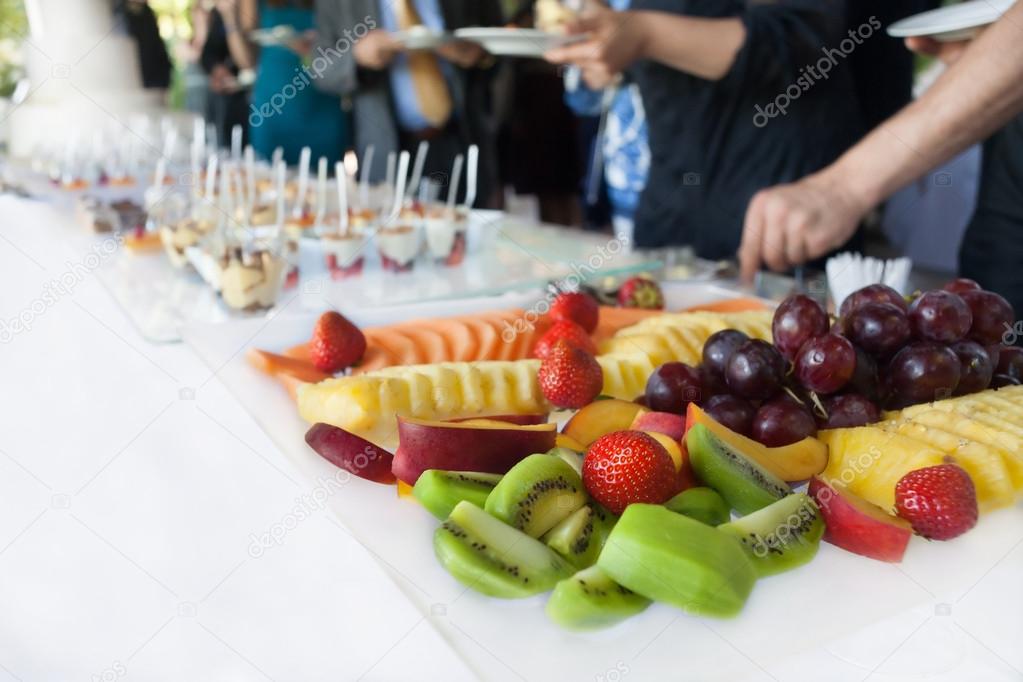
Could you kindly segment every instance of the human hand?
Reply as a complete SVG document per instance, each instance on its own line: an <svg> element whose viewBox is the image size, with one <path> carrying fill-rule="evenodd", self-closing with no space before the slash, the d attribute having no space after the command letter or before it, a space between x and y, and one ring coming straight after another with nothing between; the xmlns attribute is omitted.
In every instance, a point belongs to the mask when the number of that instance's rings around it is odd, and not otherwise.
<svg viewBox="0 0 1023 682"><path fill-rule="evenodd" d="M782 271L824 255L846 242L855 231L859 222L871 206L847 190L845 184L827 176L825 171L791 184L780 185L757 192L748 206L739 254L742 276L745 281L751 281L762 263L766 263L772 270Z"/></svg>
<svg viewBox="0 0 1023 682"><path fill-rule="evenodd" d="M478 44L470 41L456 40L442 44L436 48L437 54L453 64L462 68L470 68L476 66L488 53Z"/></svg>
<svg viewBox="0 0 1023 682"><path fill-rule="evenodd" d="M317 34L315 30L307 30L298 35L288 43L288 48L304 59L311 51L317 39Z"/></svg>
<svg viewBox="0 0 1023 682"><path fill-rule="evenodd" d="M353 49L353 53L357 63L361 66L375 70L381 70L387 68L391 63L396 55L404 50L403 46L388 32L380 29L375 29L366 33L363 37L356 40Z"/></svg>
<svg viewBox="0 0 1023 682"><path fill-rule="evenodd" d="M570 35L588 34L588 38L581 42L568 45L548 51L544 56L548 61L558 64L574 64L580 67L584 81L591 88L600 89L612 84L623 70L642 57L646 33L646 25L641 14L627 11L618 12L596 4L590 4L584 15L566 26L566 33Z"/></svg>
<svg viewBox="0 0 1023 682"><path fill-rule="evenodd" d="M926 37L912 37L905 40L906 47L913 52L937 58L948 66L957 61L973 41L968 40L949 42L942 42Z"/></svg>

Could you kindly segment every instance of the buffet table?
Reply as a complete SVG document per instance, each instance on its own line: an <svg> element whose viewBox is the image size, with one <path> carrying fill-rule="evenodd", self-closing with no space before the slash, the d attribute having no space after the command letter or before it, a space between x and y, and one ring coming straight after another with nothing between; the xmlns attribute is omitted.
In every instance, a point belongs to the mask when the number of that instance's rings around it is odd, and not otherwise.
<svg viewBox="0 0 1023 682"><path fill-rule="evenodd" d="M149 344L132 325L98 277L89 241L66 213L44 204L0 195L0 270L5 293L0 299L0 368L4 372L0 408L6 417L0 445L0 680L117 679L349 680L590 679L649 679L642 659L648 650L621 651L616 665L592 670L553 670L542 676L520 661L496 657L468 633L455 644L442 635L443 604L424 613L408 595L409 581L359 544L327 507L331 481L310 479L285 457L219 382L219 367L205 365L185 344ZM955 547L973 562L976 580L966 592L915 572L912 564L882 567L901 574L916 606L793 656L770 657L736 645L714 627L698 645L720 651L722 680L833 680L1014 680L1023 675L1023 582L1023 550L1018 507L985 517L997 546L965 540ZM671 623L649 650L671 648L679 658L672 679L685 679L687 642L671 639ZM808 630L842 614L790 612L778 618L803 619ZM594 636L594 649L614 649L614 630ZM783 578L798 588L798 573ZM557 640L544 655L556 658Z"/></svg>

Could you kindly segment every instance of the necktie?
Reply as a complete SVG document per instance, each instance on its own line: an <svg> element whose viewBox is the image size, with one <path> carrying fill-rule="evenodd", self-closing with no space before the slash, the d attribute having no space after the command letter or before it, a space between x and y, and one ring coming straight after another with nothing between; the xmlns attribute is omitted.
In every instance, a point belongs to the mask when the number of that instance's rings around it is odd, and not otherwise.
<svg viewBox="0 0 1023 682"><path fill-rule="evenodd" d="M442 128L450 118L452 111L452 100L438 60L433 52L426 50L414 50L407 53L407 64L421 112L430 125L437 128ZM413 0L396 0L395 7L398 26L402 30L407 30L422 23Z"/></svg>

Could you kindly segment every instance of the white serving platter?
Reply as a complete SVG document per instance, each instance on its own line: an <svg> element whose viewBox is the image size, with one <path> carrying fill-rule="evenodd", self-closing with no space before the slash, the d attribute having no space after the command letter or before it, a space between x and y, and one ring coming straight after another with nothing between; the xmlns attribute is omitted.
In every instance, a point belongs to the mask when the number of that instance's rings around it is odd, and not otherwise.
<svg viewBox="0 0 1023 682"><path fill-rule="evenodd" d="M477 43L490 53L496 56L527 57L540 58L549 50L586 39L587 35L576 35L568 36L536 29L520 28L492 28L473 27L454 30L454 36L458 39Z"/></svg>
<svg viewBox="0 0 1023 682"><path fill-rule="evenodd" d="M929 37L941 42L951 42L971 39L984 27L995 22L1014 4L1016 0L972 0L972 1L951 5L911 16L889 25L887 31L890 36L899 38L916 37Z"/></svg>
<svg viewBox="0 0 1023 682"><path fill-rule="evenodd" d="M764 674L792 658L934 601L938 594L966 595L986 580L983 592L1018 594L1018 571L991 570L1019 544L1023 510L1019 507L987 515L972 532L950 543L913 541L902 564L890 565L863 558L823 543L812 563L788 573L760 580L740 617L730 620L698 619L662 603L609 630L586 634L567 632L550 622L543 611L546 595L518 601L497 600L472 592L454 580L434 559L431 539L438 522L411 499L399 499L394 488L352 478L328 503L336 517L379 562L423 615L435 626L478 676L485 680L611 679L667 679L706 680L772 679ZM282 454L312 481L332 477L339 471L308 448L302 439L307 428L283 388L245 363L246 348L282 349L307 340L315 314L209 324L193 324L184 329L184 338L276 444ZM470 313L493 301L436 302L424 306L352 311L352 320L363 327L424 316ZM667 284L665 290L669 310L701 304L737 295L712 284ZM983 622L995 632L1021 632L1014 607L983 615ZM1023 564L1023 556L1014 556L1012 565Z"/></svg>

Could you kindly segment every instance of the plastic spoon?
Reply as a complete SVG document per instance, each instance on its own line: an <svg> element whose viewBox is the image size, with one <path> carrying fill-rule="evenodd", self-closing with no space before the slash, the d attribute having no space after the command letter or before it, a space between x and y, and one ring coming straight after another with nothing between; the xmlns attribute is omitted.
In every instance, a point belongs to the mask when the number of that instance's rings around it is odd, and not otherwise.
<svg viewBox="0 0 1023 682"><path fill-rule="evenodd" d="M396 183L397 182L394 200L391 212L391 220L396 219L401 210L410 159L410 154L406 151L402 151L399 158Z"/></svg>
<svg viewBox="0 0 1023 682"><path fill-rule="evenodd" d="M236 125L232 127L231 138L231 157L236 161L240 161L242 153L242 145L243 131L241 125Z"/></svg>
<svg viewBox="0 0 1023 682"><path fill-rule="evenodd" d="M467 209L472 209L477 195L479 149L477 145L471 145L468 150L467 161L467 175L466 179L467 183L465 200L464 204Z"/></svg>
<svg viewBox="0 0 1023 682"><path fill-rule="evenodd" d="M458 188L464 162L464 157L460 154L456 156L453 165L451 179L448 192L446 211L447 215L454 216L454 208L456 203Z"/></svg>
<svg viewBox="0 0 1023 682"><path fill-rule="evenodd" d="M343 162L338 161L335 165L335 172L338 195L339 211L339 230L341 235L348 236L349 230L349 221L347 191L347 175L346 175Z"/></svg>
<svg viewBox="0 0 1023 682"><path fill-rule="evenodd" d="M292 211L292 215L296 220L302 218L305 208L305 200L308 189L310 164L311 160L311 148L307 146L301 150L299 169L299 176L296 200Z"/></svg>
<svg viewBox="0 0 1023 682"><path fill-rule="evenodd" d="M317 183L317 199L316 224L318 226L322 225L326 212L326 208L327 200L326 196L327 188L327 182L328 162L326 157L320 157L318 162Z"/></svg>
<svg viewBox="0 0 1023 682"><path fill-rule="evenodd" d="M361 166L361 173L359 191L360 208L364 209L367 208L369 203L369 178L370 178L375 149L374 145L369 145L366 149L364 162Z"/></svg>
<svg viewBox="0 0 1023 682"><path fill-rule="evenodd" d="M429 147L429 142L424 140L419 143L413 165L412 176L404 198L408 199L416 195L419 190L427 156Z"/></svg>

